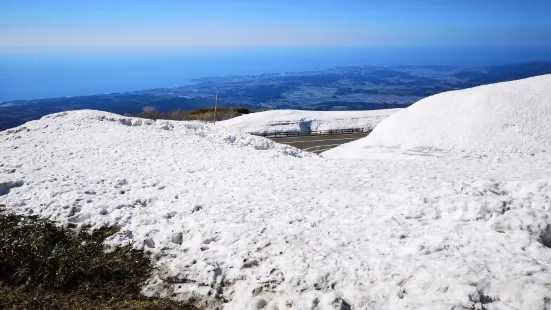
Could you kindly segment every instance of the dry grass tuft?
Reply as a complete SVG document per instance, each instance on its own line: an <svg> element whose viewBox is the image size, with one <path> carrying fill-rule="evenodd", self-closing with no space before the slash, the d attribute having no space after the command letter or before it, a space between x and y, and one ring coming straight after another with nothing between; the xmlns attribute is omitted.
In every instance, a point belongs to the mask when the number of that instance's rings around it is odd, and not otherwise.
<svg viewBox="0 0 551 310"><path fill-rule="evenodd" d="M167 300L151 299L139 295L141 285L149 276L153 267L149 254L134 250L130 246L118 247L111 251L104 251L103 241L117 231L111 227L90 232L83 230L79 232L56 226L50 221L33 216L29 217L0 213L0 299L2 303L2 309L193 309L192 307Z"/></svg>

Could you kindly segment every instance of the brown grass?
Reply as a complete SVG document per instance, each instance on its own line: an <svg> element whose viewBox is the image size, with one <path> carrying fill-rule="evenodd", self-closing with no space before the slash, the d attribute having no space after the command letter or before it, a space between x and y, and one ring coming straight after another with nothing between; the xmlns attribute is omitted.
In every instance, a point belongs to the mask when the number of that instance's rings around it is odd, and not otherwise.
<svg viewBox="0 0 551 310"><path fill-rule="evenodd" d="M212 122L214 119L214 108L201 108L193 110L186 111L178 109L167 112L163 112L156 110L152 110L136 114L131 116L152 119L183 120L196 120L206 122ZM237 107L218 107L216 115L216 120L219 121L230 119L241 115L264 111L266 110L251 110L247 108Z"/></svg>
<svg viewBox="0 0 551 310"><path fill-rule="evenodd" d="M44 309L75 310L106 310L115 309L144 310L148 309L155 310L174 310L178 309L189 310L197 309L191 306L168 300L147 298L137 295L129 295L117 296L115 294L109 298L96 298L78 293L71 293L38 289L34 289L30 290L23 287L14 287L0 282L0 309L13 310L40 310Z"/></svg>

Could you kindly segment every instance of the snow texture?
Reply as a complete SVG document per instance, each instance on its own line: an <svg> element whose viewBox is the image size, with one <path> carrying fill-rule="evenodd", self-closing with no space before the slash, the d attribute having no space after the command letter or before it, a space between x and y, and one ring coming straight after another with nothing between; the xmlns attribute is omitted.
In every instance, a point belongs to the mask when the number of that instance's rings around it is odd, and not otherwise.
<svg viewBox="0 0 551 310"><path fill-rule="evenodd" d="M309 134L313 131L357 128L366 131L372 130L377 124L390 115L402 109L388 109L384 110L358 111L314 111L292 110L275 110L248 114L217 123L217 126L230 128L241 132L254 133L266 133L299 132L302 134Z"/></svg>
<svg viewBox="0 0 551 310"><path fill-rule="evenodd" d="M542 152L530 157L466 157L449 153L406 153L393 149L352 160L325 159L265 139L197 123L141 120L95 111L79 111L55 114L0 133L0 203L12 212L45 216L64 225L118 226L122 230L108 241L108 245L128 244L158 254L155 273L142 290L145 295L195 301L205 308L242 309L551 309L551 156Z"/></svg>
<svg viewBox="0 0 551 310"><path fill-rule="evenodd" d="M487 85L467 89L442 93L424 99L382 121L368 137L342 146L326 152L323 156L338 157L362 157L362 151L376 146L393 147L410 150L436 150L462 152L466 154L493 155L516 153L529 154L551 150L551 74L514 81Z"/></svg>

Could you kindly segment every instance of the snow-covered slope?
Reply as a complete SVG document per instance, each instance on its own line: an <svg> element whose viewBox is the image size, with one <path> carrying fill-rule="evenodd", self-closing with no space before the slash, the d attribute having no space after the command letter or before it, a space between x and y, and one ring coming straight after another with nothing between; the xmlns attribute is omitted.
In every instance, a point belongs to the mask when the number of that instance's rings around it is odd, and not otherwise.
<svg viewBox="0 0 551 310"><path fill-rule="evenodd" d="M52 115L0 134L0 203L13 212L46 216L62 224L118 225L121 229L108 243L128 244L158 253L157 271L142 292L149 295L196 300L208 309L218 306L224 309L548 309L551 305L551 156L542 152L532 157L501 160L489 157L435 156L392 156L344 161L324 159L257 137L234 133L207 125L164 121L151 122L92 111L81 111Z"/></svg>
<svg viewBox="0 0 551 310"><path fill-rule="evenodd" d="M216 126L231 128L241 132L256 133L274 133L290 131L307 134L312 131L342 129L357 128L361 128L365 130L372 130L381 120L402 109L388 109L386 110L354 111L314 111L292 110L277 110L254 113L219 122Z"/></svg>
<svg viewBox="0 0 551 310"><path fill-rule="evenodd" d="M375 146L396 147L403 149L435 149L487 155L495 154L522 153L526 154L551 151L551 74L515 81L481 86L469 89L442 93L424 99L382 121L368 137L336 148L326 152L323 156L342 157L362 156L362 150Z"/></svg>

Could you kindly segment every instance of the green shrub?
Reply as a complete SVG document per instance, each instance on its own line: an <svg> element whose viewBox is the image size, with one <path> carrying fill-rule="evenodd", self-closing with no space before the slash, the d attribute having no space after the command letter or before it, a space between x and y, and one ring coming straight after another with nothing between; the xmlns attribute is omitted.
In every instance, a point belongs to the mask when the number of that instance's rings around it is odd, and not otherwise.
<svg viewBox="0 0 551 310"><path fill-rule="evenodd" d="M11 285L23 285L30 288L42 287L67 291L76 290L102 293L107 286L115 286L126 293L138 291L140 285L149 275L152 269L151 260L145 253L133 250L130 246L116 247L113 251L105 252L103 243L106 238L114 233L115 229L107 228L90 232L82 231L77 233L70 230L58 227L46 220L35 217L26 217L9 214L0 214L0 280Z"/></svg>
<svg viewBox="0 0 551 310"><path fill-rule="evenodd" d="M134 250L129 246L117 247L106 252L103 243L105 239L117 232L116 228L107 228L91 231L82 230L78 232L57 226L47 220L34 216L28 217L4 213L0 210L0 308L6 309L196 309L192 306L168 300L149 298L140 295L140 287L149 276L153 267L150 257L147 253Z"/></svg>

